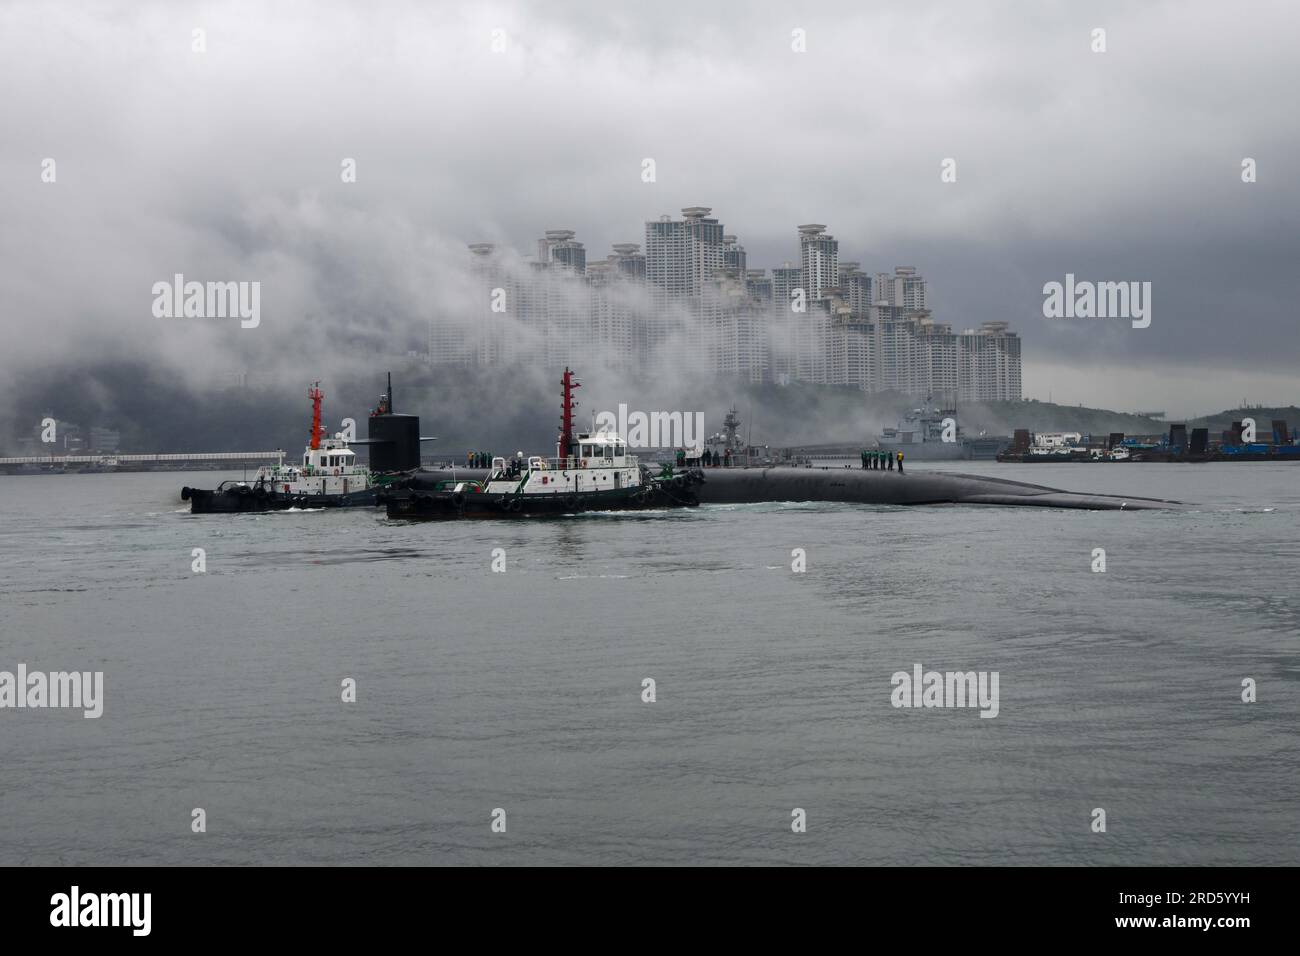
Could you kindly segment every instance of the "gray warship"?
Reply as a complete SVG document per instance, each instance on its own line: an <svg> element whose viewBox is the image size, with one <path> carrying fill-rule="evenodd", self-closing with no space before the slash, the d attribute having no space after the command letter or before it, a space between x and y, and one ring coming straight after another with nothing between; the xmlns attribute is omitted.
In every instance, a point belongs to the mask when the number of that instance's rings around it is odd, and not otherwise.
<svg viewBox="0 0 1300 956"><path fill-rule="evenodd" d="M894 427L885 427L877 441L878 449L892 453L903 452L906 461L994 460L1010 441L1008 437L988 436L982 433L974 438L966 435L957 423L956 408L938 408L930 398L921 407L913 409Z"/></svg>

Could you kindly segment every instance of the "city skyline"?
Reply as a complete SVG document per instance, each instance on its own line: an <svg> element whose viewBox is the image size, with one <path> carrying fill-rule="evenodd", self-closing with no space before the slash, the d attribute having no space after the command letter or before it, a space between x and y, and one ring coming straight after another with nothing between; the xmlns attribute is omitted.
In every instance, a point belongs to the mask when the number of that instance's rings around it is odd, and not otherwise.
<svg viewBox="0 0 1300 956"><path fill-rule="evenodd" d="M666 213L644 223L644 243L616 242L604 259L594 257L572 229L548 229L537 241L537 256L522 259L490 242L470 242L468 264L477 308L469 324L431 321L427 357L432 364L491 365L528 360L554 367L571 362L574 355L591 353L628 372L670 367L695 373L738 376L752 383L849 386L870 393L890 390L948 401L1018 401L1022 396L1021 343L1007 320L986 320L971 326L959 316L935 316L930 307L926 280L915 266L895 266L893 272L865 272L858 261L840 259L839 242L823 223L797 225L798 266L788 259L774 269L752 268L744 245L707 206L687 206L678 219Z"/></svg>

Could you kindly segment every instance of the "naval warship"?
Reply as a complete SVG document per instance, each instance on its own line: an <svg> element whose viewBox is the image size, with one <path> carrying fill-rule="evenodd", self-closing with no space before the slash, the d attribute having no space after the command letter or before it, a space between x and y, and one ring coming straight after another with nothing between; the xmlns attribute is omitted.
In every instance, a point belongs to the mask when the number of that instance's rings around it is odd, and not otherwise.
<svg viewBox="0 0 1300 956"><path fill-rule="evenodd" d="M937 408L930 398L923 405L906 414L897 426L884 428L877 442L877 447L892 454L902 451L906 460L915 461L994 460L999 452L1009 443L1009 439L987 436L982 433L974 438L965 435L957 422L955 408Z"/></svg>

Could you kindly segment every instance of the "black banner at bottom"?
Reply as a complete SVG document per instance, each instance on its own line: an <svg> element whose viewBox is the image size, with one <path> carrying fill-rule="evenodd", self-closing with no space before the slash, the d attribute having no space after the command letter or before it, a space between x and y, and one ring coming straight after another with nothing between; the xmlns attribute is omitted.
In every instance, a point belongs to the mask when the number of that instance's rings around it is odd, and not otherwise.
<svg viewBox="0 0 1300 956"><path fill-rule="evenodd" d="M611 944L622 925L629 941L661 939L665 928L690 926L693 940L724 933L731 941L791 932L814 938L844 930L875 939L905 938L920 944L929 936L946 947L1023 939L1104 937L1149 942L1203 940L1218 945L1271 937L1287 925L1295 869L1162 868L776 869L510 869L112 868L98 869L5 869L1 911L6 939L74 937L79 944L114 941L210 942L287 939L297 943L400 940L431 930L490 935L492 942L518 934L542 944L560 932L579 937L598 931Z"/></svg>

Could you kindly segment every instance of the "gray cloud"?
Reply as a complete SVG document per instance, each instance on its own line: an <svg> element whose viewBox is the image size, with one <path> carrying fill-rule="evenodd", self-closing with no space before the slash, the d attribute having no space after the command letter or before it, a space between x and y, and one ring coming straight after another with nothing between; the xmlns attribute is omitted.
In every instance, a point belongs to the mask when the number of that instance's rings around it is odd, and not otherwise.
<svg viewBox="0 0 1300 956"><path fill-rule="evenodd" d="M229 366L313 378L335 366L374 368L374 352L423 347L425 320L464 313L464 243L491 239L527 251L545 228L573 227L595 256L617 241L641 241L644 220L693 204L709 204L761 267L796 258L795 224L824 221L841 242L841 255L876 271L913 263L929 278L938 319L960 327L1006 318L1025 336L1027 393L1095 404L1126 402L1200 412L1239 400L1293 401L1297 293L1297 125L1289 92L1300 85L1292 44L1300 14L1288 3L1045 4L836 3L480 4L9 4L0 9L0 77L10 92L1 106L0 371L32 370L95 357L141 360L193 374ZM1041 285L1070 271L1083 278L1151 280L1155 285L1152 328L1043 320ZM153 319L149 287L179 271L190 278L262 281L264 326L247 332L234 323ZM1241 157L1258 159L1259 183L1240 182ZM958 159L958 183L939 183L942 158ZM1089 52L1091 28L1108 30L1108 53ZM40 183L41 158L58 161L58 184ZM339 182L342 158L358 160L358 183ZM656 159L658 182L640 182L641 158ZM792 29L807 30L808 53L790 52ZM191 53L192 28L207 30L207 53ZM506 31L507 52L490 52L491 30Z"/></svg>

